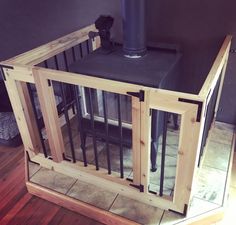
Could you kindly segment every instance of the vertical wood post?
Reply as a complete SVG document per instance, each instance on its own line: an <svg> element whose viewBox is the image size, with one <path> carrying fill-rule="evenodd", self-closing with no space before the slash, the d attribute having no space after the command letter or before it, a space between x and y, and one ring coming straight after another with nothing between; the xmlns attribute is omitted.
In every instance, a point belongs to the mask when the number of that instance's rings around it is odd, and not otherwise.
<svg viewBox="0 0 236 225"><path fill-rule="evenodd" d="M40 69L33 69L33 74L38 95L41 108L45 125L48 138L53 161L57 162L61 162L63 159L63 153L65 152L63 139L61 129L60 123L57 110L55 98L53 89L52 82L44 78L44 75L45 71L41 73Z"/></svg>
<svg viewBox="0 0 236 225"><path fill-rule="evenodd" d="M37 144L34 141L34 136L35 132L32 132L31 128L31 123L28 119L27 121L26 114L29 119L29 115L27 113L27 109L23 107L22 101L25 101L21 92L23 87L20 81L14 81L16 80L12 79L8 73L8 69L4 69L4 73L7 74L5 83L11 103L16 120L18 127L19 130L21 135L25 150L28 150L30 155L34 155L33 154L38 152L37 148Z"/></svg>
<svg viewBox="0 0 236 225"><path fill-rule="evenodd" d="M132 152L133 174L133 183L137 185L140 185L141 183L141 147L140 143L141 121L141 117L140 112L141 114L140 102L138 98L134 97L132 97Z"/></svg>
<svg viewBox="0 0 236 225"><path fill-rule="evenodd" d="M141 119L142 117L141 124L141 136L140 140L141 150L141 183L144 187L144 193L148 193L149 178L150 170L150 153L151 133L151 118L149 104L149 96L150 92L149 90L145 90L145 101L141 103Z"/></svg>

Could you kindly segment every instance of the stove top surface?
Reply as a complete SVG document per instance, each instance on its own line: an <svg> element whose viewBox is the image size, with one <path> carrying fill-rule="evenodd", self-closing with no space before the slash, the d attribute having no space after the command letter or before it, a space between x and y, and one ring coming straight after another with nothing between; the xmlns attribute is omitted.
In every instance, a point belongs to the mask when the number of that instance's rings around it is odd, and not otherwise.
<svg viewBox="0 0 236 225"><path fill-rule="evenodd" d="M173 71L179 63L182 54L174 51L166 50L160 50L156 49L148 50L147 54L143 58L134 59L128 58L123 55L122 47L117 47L114 51L108 54L103 53L100 48L81 59L72 64L69 68L70 72L72 72L91 76L113 80L131 83L141 85L158 88L162 88L164 80L173 73Z"/></svg>

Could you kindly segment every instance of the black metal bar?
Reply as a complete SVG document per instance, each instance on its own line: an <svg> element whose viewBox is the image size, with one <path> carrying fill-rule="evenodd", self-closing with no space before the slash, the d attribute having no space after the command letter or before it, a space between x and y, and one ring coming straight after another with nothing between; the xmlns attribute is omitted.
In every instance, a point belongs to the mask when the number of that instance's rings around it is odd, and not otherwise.
<svg viewBox="0 0 236 225"><path fill-rule="evenodd" d="M46 59L44 62L45 69L46 68L48 68L48 64Z"/></svg>
<svg viewBox="0 0 236 225"><path fill-rule="evenodd" d="M191 103L189 104L194 104L198 105L197 120L197 122L200 122L201 120L201 116L203 108L202 109L203 105L203 102L194 100L187 99L181 98L179 98L178 101L182 102Z"/></svg>
<svg viewBox="0 0 236 225"><path fill-rule="evenodd" d="M120 141L119 139L120 145L120 177L123 178L124 176L123 158L123 141L122 126L121 110L121 97L118 93L117 95L117 99L118 109L118 119L119 131L119 135Z"/></svg>
<svg viewBox="0 0 236 225"><path fill-rule="evenodd" d="M162 145L161 162L160 180L160 185L159 196L163 196L164 179L165 167L165 162L166 148L166 144L167 130L168 116L168 112L164 112L164 118L163 123L164 121L163 128Z"/></svg>
<svg viewBox="0 0 236 225"><path fill-rule="evenodd" d="M76 60L75 48L73 46L72 49L73 62L77 61Z"/></svg>
<svg viewBox="0 0 236 225"><path fill-rule="evenodd" d="M64 113L67 127L68 131L70 145L71 151L73 162L74 163L76 162L74 146L72 135L70 123L68 111L68 107L66 98L66 94L63 83L60 82L60 87L63 103ZM59 70L59 66L57 56L56 54L54 57L56 68L58 70Z"/></svg>
<svg viewBox="0 0 236 225"><path fill-rule="evenodd" d="M82 44L80 42L79 46L80 50L80 55L82 59L83 57L83 53Z"/></svg>
<svg viewBox="0 0 236 225"><path fill-rule="evenodd" d="M94 120L94 113L93 106L91 88L88 88L89 96L88 95L90 114L91 127L92 131L93 143L94 150L95 160L96 170L99 170L98 158L97 147L96 138L96 134Z"/></svg>
<svg viewBox="0 0 236 225"><path fill-rule="evenodd" d="M89 40L86 40L86 41L87 54L91 53L90 52L89 45Z"/></svg>
<svg viewBox="0 0 236 225"><path fill-rule="evenodd" d="M74 147L72 135L70 123L68 112L67 104L66 99L66 94L65 92L63 83L60 83L60 87L63 103L64 113L67 127L68 131L69 139L71 150L73 162L75 163L76 161L74 149ZM57 71L58 69L59 71L59 66L57 56L56 54L54 57L54 59Z"/></svg>
<svg viewBox="0 0 236 225"><path fill-rule="evenodd" d="M0 74L3 80L6 81L6 79L3 68L0 66Z"/></svg>
<svg viewBox="0 0 236 225"><path fill-rule="evenodd" d="M14 67L13 66L3 65L5 64L0 64L0 67L3 68L10 69L14 69Z"/></svg>
<svg viewBox="0 0 236 225"><path fill-rule="evenodd" d="M69 71L68 62L67 58L66 53L67 52L63 51L63 56L65 64L66 71L68 72Z"/></svg>
<svg viewBox="0 0 236 225"><path fill-rule="evenodd" d="M107 158L108 174L111 174L111 166L110 155L109 142L108 138L109 140L109 128L108 124L107 109L107 105L106 92L104 91L102 91L103 104L104 120L105 124L106 138L106 148Z"/></svg>
<svg viewBox="0 0 236 225"><path fill-rule="evenodd" d="M29 83L27 83L27 87L29 92L31 103L32 103L33 111L36 121L36 123L39 133L40 141L42 145L43 151L45 158L49 157L48 156L46 149L46 148L43 137L40 126L39 119L38 117L36 108L34 99L33 94L31 87Z"/></svg>
<svg viewBox="0 0 236 225"><path fill-rule="evenodd" d="M84 141L85 141L84 138L84 133L82 119L82 115L81 102L81 98L80 93L78 89L78 86L74 85L74 89L76 104L77 116L79 129L81 142L82 143L81 146L83 157L84 166L87 167L87 162L86 151Z"/></svg>
<svg viewBox="0 0 236 225"><path fill-rule="evenodd" d="M68 84L67 86L69 89L70 97L71 103L70 101L72 108L73 114L75 114L74 100L73 97L74 95L72 85ZM64 60L65 64L65 68L68 73L69 71L69 67L67 58L66 53L64 50L63 55Z"/></svg>
<svg viewBox="0 0 236 225"><path fill-rule="evenodd" d="M54 58L56 69L57 70L59 70L59 66L58 62L57 55L55 55Z"/></svg>
<svg viewBox="0 0 236 225"><path fill-rule="evenodd" d="M68 107L66 97L65 87L63 83L61 81L60 84L60 88L62 96L63 102L64 113L67 127L68 131L70 147L73 161L74 164L76 162L75 153L74 145L73 140L71 128L69 116L68 111Z"/></svg>

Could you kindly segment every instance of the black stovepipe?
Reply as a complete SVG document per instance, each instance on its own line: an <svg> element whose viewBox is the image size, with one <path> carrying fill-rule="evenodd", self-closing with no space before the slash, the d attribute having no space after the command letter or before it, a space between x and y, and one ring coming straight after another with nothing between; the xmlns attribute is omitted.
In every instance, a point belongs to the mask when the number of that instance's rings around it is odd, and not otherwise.
<svg viewBox="0 0 236 225"><path fill-rule="evenodd" d="M123 50L125 55L129 57L140 57L146 54L146 0L121 0L122 11L123 27Z"/></svg>

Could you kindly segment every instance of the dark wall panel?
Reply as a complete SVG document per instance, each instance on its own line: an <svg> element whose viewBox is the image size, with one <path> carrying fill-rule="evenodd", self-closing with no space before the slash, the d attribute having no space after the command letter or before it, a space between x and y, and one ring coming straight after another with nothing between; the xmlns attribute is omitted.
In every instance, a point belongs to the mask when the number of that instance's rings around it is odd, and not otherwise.
<svg viewBox="0 0 236 225"><path fill-rule="evenodd" d="M148 42L166 42L181 45L184 54L183 63L182 90L197 93L207 74L225 35L229 33L236 34L236 25L235 0L200 0L196 1L182 0L178 1L174 0L147 0L147 4ZM99 14L112 14L115 18L115 23L113 31L114 36L117 41L122 41L120 9L120 0L69 0L71 1L57 0L42 1L34 0L0 0L0 60L6 59L10 57L45 43L91 23L97 18ZM236 123L236 101L233 101L231 97L235 92L236 77L234 74L236 70L235 56L231 53L230 58L230 67L227 72L218 118L222 121Z"/></svg>

